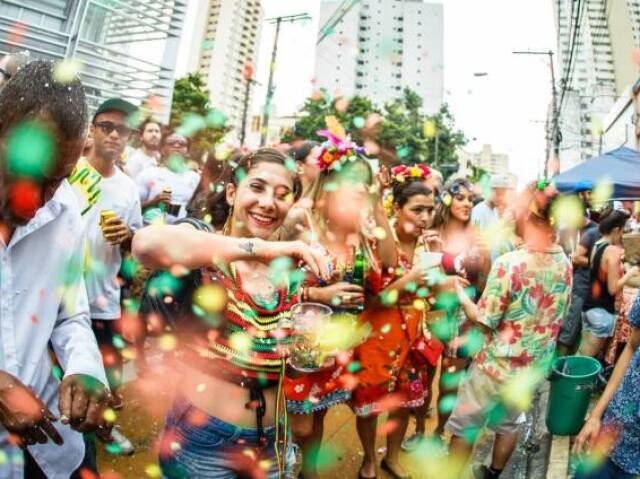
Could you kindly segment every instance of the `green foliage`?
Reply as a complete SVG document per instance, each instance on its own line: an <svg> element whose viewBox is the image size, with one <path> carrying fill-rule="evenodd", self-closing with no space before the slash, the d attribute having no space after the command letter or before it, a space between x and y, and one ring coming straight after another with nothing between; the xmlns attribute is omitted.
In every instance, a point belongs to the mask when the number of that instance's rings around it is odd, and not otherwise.
<svg viewBox="0 0 640 479"><path fill-rule="evenodd" d="M443 171L446 176L455 170L459 161L457 149L466 144L467 140L462 132L458 130L448 105L444 104L436 114L428 115L423 112L423 100L418 94L409 89L405 89L402 97L387 103L381 111L367 97L355 96L349 100L341 99L333 99L324 89L306 101L301 111L301 117L296 123L294 132L281 140L285 142L290 141L295 137L322 141L315 132L325 128L325 117L334 115L356 142L362 144L365 139L374 140L384 151L392 153L383 159L388 162L413 164L423 162ZM369 120L372 114L380 114L381 120L377 126L372 126Z"/></svg>
<svg viewBox="0 0 640 479"><path fill-rule="evenodd" d="M200 159L204 153L212 151L217 143L229 130L224 121L220 121L221 112L209 107L209 93L202 78L196 74L188 74L187 76L176 80L174 87L170 124L172 128L178 129L191 138L192 146L191 154L194 159Z"/></svg>
<svg viewBox="0 0 640 479"><path fill-rule="evenodd" d="M405 89L402 97L387 103L384 108L383 119L378 140L382 147L394 148L399 162L412 164L425 162L446 174L451 172L449 166L457 165L459 161L457 149L468 142L463 133L456 128L454 119L447 104L443 104L438 112L432 115L422 114L423 100L418 94L409 89Z"/></svg>

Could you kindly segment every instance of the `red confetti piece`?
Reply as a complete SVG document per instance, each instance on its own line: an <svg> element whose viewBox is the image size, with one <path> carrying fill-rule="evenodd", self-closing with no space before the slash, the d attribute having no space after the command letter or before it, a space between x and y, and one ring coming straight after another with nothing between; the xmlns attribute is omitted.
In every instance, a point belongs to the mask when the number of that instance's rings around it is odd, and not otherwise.
<svg viewBox="0 0 640 479"><path fill-rule="evenodd" d="M10 30L9 35L8 42L15 44L20 44L27 30L27 25L23 22L19 21L14 24Z"/></svg>
<svg viewBox="0 0 640 479"><path fill-rule="evenodd" d="M10 186L9 196L10 206L12 211L17 217L25 219L31 219L36 213L41 204L41 191L39 186L34 182L26 180L19 180Z"/></svg>

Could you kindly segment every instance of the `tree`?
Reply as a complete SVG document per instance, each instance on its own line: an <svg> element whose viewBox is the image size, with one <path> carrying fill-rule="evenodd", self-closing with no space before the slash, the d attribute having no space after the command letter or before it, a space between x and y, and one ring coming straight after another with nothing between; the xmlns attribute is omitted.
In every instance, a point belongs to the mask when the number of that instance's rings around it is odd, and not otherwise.
<svg viewBox="0 0 640 479"><path fill-rule="evenodd" d="M333 99L323 90L306 100L301 112L301 118L296 122L294 133L281 140L287 142L297 137L307 139L324 140L317 136L316 132L325 128L325 117L334 115L356 142L361 144L368 140L378 144L379 150L375 155L385 164L412 163L426 163L443 171L445 177L457 170L458 158L457 149L468 142L463 133L456 128L454 117L445 103L436 114L430 115L423 114L423 99L411 89L405 89L401 98L387 102L381 112L367 97L355 96L349 100L344 98ZM376 116L378 121L372 121Z"/></svg>
<svg viewBox="0 0 640 479"><path fill-rule="evenodd" d="M397 163L426 163L438 169L443 170L446 176L457 170L458 158L457 149L468 142L463 133L456 128L454 119L447 104L443 104L438 112L432 115L422 114L423 100L418 94L409 89L405 89L402 97L387 103L384 108L383 118L378 138L381 148L394 150Z"/></svg>
<svg viewBox="0 0 640 479"><path fill-rule="evenodd" d="M380 113L368 98L360 96L355 96L350 99L340 97L333 99L325 90L321 90L306 100L301 112L301 117L296 123L292 133L282 138L282 142L291 142L295 137L324 142L325 138L317 136L317 132L326 128L325 117L330 116L336 117L355 142L362 143L366 137L367 119L374 113Z"/></svg>
<svg viewBox="0 0 640 479"><path fill-rule="evenodd" d="M194 159L201 159L205 153L211 152L218 141L231 129L226 124L226 115L219 110L211 108L209 102L209 93L202 78L196 74L189 74L175 81L170 121L170 126L191 139L191 153Z"/></svg>

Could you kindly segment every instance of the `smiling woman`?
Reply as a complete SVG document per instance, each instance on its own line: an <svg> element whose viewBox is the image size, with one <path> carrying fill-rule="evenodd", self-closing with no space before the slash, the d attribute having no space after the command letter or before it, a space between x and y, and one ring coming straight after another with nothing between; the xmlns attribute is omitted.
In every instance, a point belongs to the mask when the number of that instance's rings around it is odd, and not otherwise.
<svg viewBox="0 0 640 479"><path fill-rule="evenodd" d="M173 226L151 226L138 232L133 245L134 253L145 266L177 271L179 265L193 272L186 276L175 276L168 272L161 273L180 285L168 303L165 297L157 298L156 304L171 304L171 315L166 314L169 308L158 308L158 312L174 326L178 341L175 365L183 379L178 388L179 393L167 418L162 444L178 443L180 447L162 447L160 460L164 478L211 477L224 473L255 477L281 477L284 468L292 464L290 453L280 440L280 412L284 406L278 393L283 369L283 348L288 343L289 331L281 322L290 318L292 306L298 302L298 285L294 275L285 271L275 279L270 271L269 262L282 256L306 262L312 271L324 278L329 277L323 256L300 241L288 242L268 241L275 236L300 191L297 175L286 168L286 158L274 149L261 149L240 159L234 176L224 190L210 197L208 211L219 234L208 233L209 225L192 219ZM201 394L204 390L216 393Z"/></svg>

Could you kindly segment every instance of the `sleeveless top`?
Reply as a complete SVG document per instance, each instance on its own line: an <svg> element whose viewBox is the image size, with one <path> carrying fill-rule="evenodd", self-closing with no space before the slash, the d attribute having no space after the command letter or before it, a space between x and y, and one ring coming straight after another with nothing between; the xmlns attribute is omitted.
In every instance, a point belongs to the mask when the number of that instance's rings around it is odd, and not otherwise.
<svg viewBox="0 0 640 479"><path fill-rule="evenodd" d="M590 267L590 280L591 288L590 293L585 303L584 310L596 308L602 308L615 315L615 296L609 293L607 278L607 273L601 271L602 258L607 247L611 245L606 242L594 244L594 250Z"/></svg>
<svg viewBox="0 0 640 479"><path fill-rule="evenodd" d="M298 301L298 283L289 280L288 286L280 287L271 300L259 300L244 291L241 280L232 264L220 264L192 271L189 275L178 278L164 270L149 280L141 308L142 313L157 312L163 317L177 336L176 359L207 374L219 377L244 387L249 387L251 382L256 380L264 386L276 385L280 376L282 364L282 349L290 343L291 309ZM210 230L207 224L189 218L185 222L201 230Z"/></svg>

